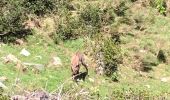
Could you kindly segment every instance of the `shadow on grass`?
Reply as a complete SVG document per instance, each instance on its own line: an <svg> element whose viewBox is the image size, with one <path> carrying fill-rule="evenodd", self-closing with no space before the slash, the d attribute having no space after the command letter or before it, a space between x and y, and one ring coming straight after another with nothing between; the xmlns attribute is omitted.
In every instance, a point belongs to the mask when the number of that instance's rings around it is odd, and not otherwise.
<svg viewBox="0 0 170 100"><path fill-rule="evenodd" d="M87 72L80 72L80 74L76 76L75 77L76 82L78 82L78 80L82 80L85 81L85 79L88 74Z"/></svg>

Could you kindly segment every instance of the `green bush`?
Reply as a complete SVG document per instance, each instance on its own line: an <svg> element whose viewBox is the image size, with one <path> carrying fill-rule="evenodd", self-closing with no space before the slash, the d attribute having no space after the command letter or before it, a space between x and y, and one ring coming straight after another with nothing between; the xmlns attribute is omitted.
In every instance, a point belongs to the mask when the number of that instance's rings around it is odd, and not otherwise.
<svg viewBox="0 0 170 100"><path fill-rule="evenodd" d="M149 54L145 55L143 59L141 60L142 64L139 66L141 66L141 70L144 71L148 72L148 71L152 70L153 66L157 66L159 63L156 56L151 53L147 53Z"/></svg>
<svg viewBox="0 0 170 100"><path fill-rule="evenodd" d="M84 8L85 9L81 12L80 17L81 20L82 18L82 22L86 25L89 25L93 27L100 27L101 20L100 17L100 11L99 7L91 6L93 5L88 5L88 6Z"/></svg>
<svg viewBox="0 0 170 100"><path fill-rule="evenodd" d="M166 7L165 0L150 0L150 2L151 6L157 8L158 10L161 14L165 14L166 12Z"/></svg>
<svg viewBox="0 0 170 100"><path fill-rule="evenodd" d="M120 4L114 9L114 13L115 12L117 16L125 16L125 12L128 8L125 1L120 1Z"/></svg>
<svg viewBox="0 0 170 100"><path fill-rule="evenodd" d="M92 5L87 5L80 13L80 14L79 18L82 24L82 26L81 24L83 30L85 30L85 34L86 33L90 36L92 36L97 33L101 33L102 28L105 26L107 26L113 24L115 20L115 16L116 16L114 12L114 9L109 7L107 9L107 7L103 9L101 9L97 4L96 6Z"/></svg>
<svg viewBox="0 0 170 100"><path fill-rule="evenodd" d="M101 23L102 25L100 26L105 26L113 24L115 20L115 16L116 16L114 12L114 9L112 8L108 8L101 10L101 15L100 13L101 19Z"/></svg>
<svg viewBox="0 0 170 100"><path fill-rule="evenodd" d="M59 8L67 8L68 4L69 1L67 0L18 0L1 0L0 3L0 40L8 42L13 41L17 38L19 37L20 38L27 35L27 33L30 33L30 30L27 30L25 29L23 24L27 18L26 16L30 14L34 14L40 16L47 14L52 13L56 11L59 11Z"/></svg>
<svg viewBox="0 0 170 100"><path fill-rule="evenodd" d="M113 8L109 8L101 9L97 6L90 5L86 5L88 6L84 8L84 9L80 14L80 18L85 25L89 25L93 27L97 27L99 28L103 26L104 25L109 25L113 23L115 19L115 15L114 10Z"/></svg>
<svg viewBox="0 0 170 100"><path fill-rule="evenodd" d="M30 13L35 14L39 16L40 16L51 13L58 11L60 8L64 7L68 7L69 3L69 0L24 0L23 7L27 9L27 13Z"/></svg>
<svg viewBox="0 0 170 100"><path fill-rule="evenodd" d="M72 17L68 17L68 16L63 20L62 20L58 26L58 29L56 33L55 40L57 44L60 40L66 41L64 40L75 39L80 35L78 31L79 27L80 25L81 27L81 25L78 20Z"/></svg>
<svg viewBox="0 0 170 100"><path fill-rule="evenodd" d="M1 37L0 35L1 40L5 40L4 39L7 41L10 40L14 40L11 38L18 37L18 36L21 37L26 33L27 33L27 30L25 30L23 25L22 24L26 18L25 16L24 9L21 5L22 3L22 1L20 2L13 0L9 1L3 2L2 0L0 4L6 4L3 6L1 6L0 17L0 33Z"/></svg>
<svg viewBox="0 0 170 100"><path fill-rule="evenodd" d="M9 9L4 12L3 13L3 14L0 18L0 24L1 22L0 27L0 31L1 33L4 32L6 33L20 31L22 28L23 30L22 21L22 17L23 19L22 12L19 8L10 7L12 8L10 9Z"/></svg>
<svg viewBox="0 0 170 100"><path fill-rule="evenodd" d="M164 51L163 50L159 50L157 57L157 58L159 61L160 62L166 63L167 62L167 58Z"/></svg>
<svg viewBox="0 0 170 100"><path fill-rule="evenodd" d="M59 9L61 10L60 15L59 23L57 31L54 37L56 42L59 42L59 40L64 40L75 39L80 36L89 35L87 36L93 37L95 33L96 34L101 32L101 28L104 26L111 25L113 23L114 23L115 18L114 9L108 9L110 8L102 9L102 10L97 6L87 5L81 12L80 10L80 14L75 13L78 15L73 17L71 12L67 8Z"/></svg>
<svg viewBox="0 0 170 100"><path fill-rule="evenodd" d="M108 38L104 40L104 44L102 49L104 57L104 62L105 66L104 70L105 68L105 74L108 76L114 75L113 74L116 70L117 72L117 68L120 63L121 63L122 59L121 50L119 45L115 44L115 43L112 39L108 39Z"/></svg>

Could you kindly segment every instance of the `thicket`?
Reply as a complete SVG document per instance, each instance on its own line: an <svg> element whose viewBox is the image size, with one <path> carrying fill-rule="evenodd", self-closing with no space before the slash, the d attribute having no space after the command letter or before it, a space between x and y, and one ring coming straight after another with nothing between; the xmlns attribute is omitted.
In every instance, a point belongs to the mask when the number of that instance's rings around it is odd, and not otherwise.
<svg viewBox="0 0 170 100"><path fill-rule="evenodd" d="M118 69L119 64L123 63L122 62L122 58L121 49L119 45L117 45L113 39L108 39L108 37L105 41L104 39L104 44L102 48L104 60L105 67L104 65L104 71L107 76L111 77L113 81L117 81L118 79L117 80L118 76L117 73L115 73Z"/></svg>
<svg viewBox="0 0 170 100"><path fill-rule="evenodd" d="M125 13L128 8L127 4L130 2L130 1L126 0L114 1L102 2L107 5L105 6L101 7L101 4L88 4L88 3L83 6L79 5L73 5L70 0L19 0L21 1L15 0L1 0L0 3L0 33L1 41L4 37L7 40L13 37L17 36L21 37L26 33L31 32L29 31L24 29L23 22L28 19L27 15L32 14L41 17L47 14L55 13L60 16L58 28L59 30L56 31L56 34L54 34L56 38L53 38L57 41L62 40L74 39L82 35L87 35L92 36L97 33L101 33L103 28L111 25L115 22L115 18L118 16L123 17L121 16L125 16L126 13ZM165 0L159 0L151 1L153 0L148 0L150 6L155 7L159 10L160 13L164 14L166 10ZM73 12L78 16L72 16ZM135 2L138 0L130 0L132 1L131 2ZM8 36L5 35L8 34Z"/></svg>
<svg viewBox="0 0 170 100"><path fill-rule="evenodd" d="M100 34L103 27L111 24L114 23L115 17L114 9L100 9L99 6L87 5L78 12L74 12L78 16L72 16L73 13L71 13L70 9L66 8L61 9L64 14L66 15L61 15L60 13L60 19L62 20L59 20L58 30L56 32L56 40L64 40L75 39L79 37L80 36L84 36L84 35L92 37L96 34Z"/></svg>
<svg viewBox="0 0 170 100"><path fill-rule="evenodd" d="M12 37L14 33L15 34L17 35L15 36L21 35L23 34L18 34L23 32L25 31L23 26L22 25L22 21L23 21L25 17L24 18L23 8L19 6L22 3L18 2L17 2L13 0L9 1L11 0L1 0L0 3L0 10L1 8L0 13L0 35L1 35L0 39L2 40L6 39L4 40L8 40L10 38L14 38ZM8 33L9 35L10 33L11 37L7 36Z"/></svg>
<svg viewBox="0 0 170 100"><path fill-rule="evenodd" d="M65 0L64 1L60 0L18 0L1 0L0 3L0 39L1 41L5 41L7 42L15 40L16 37L20 37L19 38L26 36L29 32L30 34L30 30L26 30L24 27L23 23L27 20L28 20L28 17L26 17L30 14L34 14L38 16L43 16L43 15L51 13L57 11L56 9L60 5L65 4ZM66 5L62 5L64 6Z"/></svg>

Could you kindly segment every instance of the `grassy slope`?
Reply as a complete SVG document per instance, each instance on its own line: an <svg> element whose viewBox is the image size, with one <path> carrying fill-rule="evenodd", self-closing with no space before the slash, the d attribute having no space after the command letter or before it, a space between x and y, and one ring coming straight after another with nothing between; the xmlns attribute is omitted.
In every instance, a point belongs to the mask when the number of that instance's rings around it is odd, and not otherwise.
<svg viewBox="0 0 170 100"><path fill-rule="evenodd" d="M28 44L26 44L23 46L10 45L6 45L6 44L0 48L1 50L1 54L0 52L1 57L4 56L8 55L10 53L14 55L23 62L38 63L46 65L50 61L51 57L58 56L61 58L63 65L60 67L55 69L55 70L51 68L52 69L47 69L43 71L39 74L34 74L31 70L25 73L20 73L22 74L18 77L21 79L22 87L24 86L25 87L32 90L34 87L37 88L44 88L46 83L47 82L48 82L47 89L50 90L55 89L58 84L71 75L69 68L70 61L70 57L66 55L65 50L64 52L63 48L57 46L54 48L55 45L46 47L44 42L40 39L37 37L31 36L27 39L29 40ZM8 83L7 81L8 86L12 85L13 82L14 84L14 79L16 78L18 73L14 67L16 66L13 64L6 64L2 63L2 58L1 60L1 65L0 69L1 71L0 75L2 76L6 76L8 79ZM32 54L28 57L25 57L21 55L20 56L20 51L24 48L25 48ZM82 46L82 40L78 40L76 41L70 42L70 45L67 44L69 43L65 43L65 46L68 46L69 49L80 44L76 44L74 43L78 41ZM37 57L35 56L42 56L42 60ZM74 51L74 49L71 49L71 51Z"/></svg>
<svg viewBox="0 0 170 100"><path fill-rule="evenodd" d="M94 69L90 67L90 74L89 78L93 78L94 82L87 80L79 85L79 88L85 88L91 90L91 94L100 94L101 99L108 97L112 97L114 95L122 96L122 92L127 93L133 91L133 94L137 94L139 90L140 91L146 90L151 91L150 94L153 95L160 95L166 92L170 93L170 86L169 82L165 83L160 81L160 78L165 77L170 77L170 71L169 64L160 64L152 68L154 69L146 73L142 73L146 76L140 77L138 72L131 68L133 66L139 66L139 64L135 64L136 59L134 59L134 55L141 55L137 50L142 50L146 47L147 49L145 54L141 54L145 56L150 53L157 53L158 49L163 49L169 54L167 54L169 58L170 54L169 52L170 48L170 38L169 34L170 22L169 24L170 18L166 18L162 16L156 16L155 23L151 25L143 32L137 31L132 29L131 32L134 36L127 35L121 38L125 43L121 45L124 55L124 63L119 69L119 76L120 82L118 83L111 82L110 80L103 76L99 76L94 73ZM79 49L83 49L83 39L74 40L65 42L60 45L50 44L52 45L46 45L47 43L39 36L28 36L28 43L22 46L18 46L9 44L10 45L4 44L6 45L0 47L0 57L5 56L10 53L14 55L18 58L23 62L30 62L44 64L46 65L50 60L50 58L54 56L58 56L61 58L63 65L58 68L47 68L43 71L38 74L34 74L30 69L25 73L20 73L19 77L21 82L18 84L21 89L17 87L13 87L12 85L17 77L18 73L15 69L15 64L4 64L1 58L0 67L0 76L5 76L9 79L5 84L10 88L6 91L12 93L11 91L21 92L22 89L31 90L40 89L42 88L50 92L54 90L65 81L69 78L71 74L70 69L70 58L71 54ZM23 48L25 48L32 54L28 57L25 57L19 54ZM64 92L68 90L73 87L74 83L72 81L68 81L64 88ZM37 58L36 56L42 56L42 59ZM113 94L115 90L117 94Z"/></svg>
<svg viewBox="0 0 170 100"><path fill-rule="evenodd" d="M31 90L40 89L42 88L51 91L55 90L62 83L67 79L69 78L71 74L69 65L70 63L70 57L73 52L81 48L76 48L81 45L83 48L83 39L80 39L72 41L65 42L65 43L61 45L57 45L53 44L46 47L45 42L40 38L36 38L39 36L32 36L28 37L29 42L26 44L22 46L10 45L5 45L1 47L0 48L1 51L0 56L4 56L10 53L14 55L24 62L32 62L36 63L45 64L45 65L49 62L50 58L51 57L55 56L59 56L62 60L63 64L63 66L53 69L55 68L49 68L39 73L41 74L34 74L30 69L28 72L24 73L20 73L19 77L20 79L20 83L18 84L21 89L20 89L16 87L12 89L12 85L17 77L18 72L14 69L15 64L5 64L1 62L0 70L1 70L0 76L6 76L8 79L8 81L4 83L9 87L9 91L14 91L18 92L23 90L22 89ZM94 82L92 82L88 80L79 85L79 87L84 88L90 89L93 93L99 93L102 99L103 98L113 95L113 91L129 91L129 89L138 90L147 90L152 91L151 94L161 94L164 92L170 92L169 90L170 86L169 83L166 83L160 82L160 77L156 79L152 79L144 77L139 77L137 72L130 68L125 66L121 66L119 70L120 77L120 81L119 83L115 83L111 82L104 77L102 76L98 76L94 73L94 69L92 67L90 70L90 74L89 78L93 78ZM148 73L146 74L154 77L157 72L161 75L166 72L166 76L170 75L169 74L170 68L166 65L159 66L153 69L155 70ZM23 49L21 48L26 48L31 54L32 55L28 57L24 57L18 53ZM70 86L72 86L72 81L68 81L64 88L65 88L66 91L69 90ZM42 56L42 59L36 58L36 56ZM139 38L138 41L140 41Z"/></svg>
<svg viewBox="0 0 170 100"><path fill-rule="evenodd" d="M70 58L73 53L78 50L77 49L81 50L83 46L83 39L79 39L74 41L68 41L61 45L57 45L53 44L48 46L48 47L45 46L46 42L42 39L37 37L40 37L38 36L29 36L28 38L29 42L28 43L23 45L23 46L12 45L8 45L6 44L0 47L1 52L0 55L2 57L11 54L15 55L17 58L23 62L39 63L42 64L47 65L50 60L50 57L58 56L61 58L63 65L57 68L45 68L45 70L40 72L39 74L35 74L31 69L31 68L25 73L21 73L17 72L15 68L15 64L11 63L7 64L4 64L2 58L1 61L0 72L1 70L0 76L4 76L8 78L8 81L4 83L8 88L9 93L19 93L25 89L26 90L44 89L50 92L51 92L57 89L62 83L66 81L67 85L66 83L65 89L67 90L70 88L70 84L73 84L71 80L68 81L68 84L66 80L70 78L71 73L70 68ZM101 80L104 80L104 77L100 76L95 76L94 72L94 68L90 68L90 76L92 79L96 79L93 77L96 77L97 81L95 83L91 83L91 82L87 80L87 82L83 83L80 87L92 88L93 89L92 86L101 88L103 91L102 95L106 95L108 92L106 91L110 88L105 89L105 85L101 85ZM24 48L25 48L32 54L28 57L27 57L20 55L20 51ZM16 77L20 79L20 81L17 87L12 86L15 82ZM42 59L36 58L36 56L42 56ZM100 77L100 79L97 78Z"/></svg>
<svg viewBox="0 0 170 100"><path fill-rule="evenodd" d="M132 34L134 34L134 36L128 36L122 37L122 39L125 43L122 46L123 51L125 55L124 62L125 64L121 67L120 67L122 78L121 80L125 82L126 83L131 83L139 87L143 87L145 88L149 86L149 90L151 90L153 94L154 93L158 93L169 92L170 87L169 82L169 81L166 83L159 81L164 77L168 77L170 76L169 69L170 71L169 64L170 63L165 64L161 64L161 63L157 66L150 66L154 69L148 72L143 72L143 77L139 77L139 73L130 68L135 67L136 67L140 65L140 62L137 62L137 60L135 58L136 55L140 57L144 57L150 54L152 54L156 56L159 50L161 49L165 51L166 53L167 58L169 58L169 53L168 53L170 49L169 46L170 42L169 37L169 28L170 24L168 23L170 20L169 18L161 16L157 16L155 17L155 21L153 24L149 25L145 31L146 32L137 31L137 32L132 30ZM138 51L143 50L146 51L143 53ZM151 77L153 78L148 78Z"/></svg>

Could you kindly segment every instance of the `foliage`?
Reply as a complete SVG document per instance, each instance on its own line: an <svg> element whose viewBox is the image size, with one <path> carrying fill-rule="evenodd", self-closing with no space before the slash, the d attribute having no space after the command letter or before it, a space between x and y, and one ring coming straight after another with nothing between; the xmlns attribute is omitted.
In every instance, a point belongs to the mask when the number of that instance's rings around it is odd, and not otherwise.
<svg viewBox="0 0 170 100"><path fill-rule="evenodd" d="M81 12L80 17L81 20L82 18L82 22L86 25L91 25L93 27L100 27L101 20L100 17L100 9L97 7L91 5L87 5L87 7L85 7L85 9Z"/></svg>
<svg viewBox="0 0 170 100"><path fill-rule="evenodd" d="M40 16L44 15L48 13L52 13L58 10L60 8L58 7L65 6L68 4L68 0L24 0L23 4L24 8L26 8L28 13L32 13L37 15Z"/></svg>
<svg viewBox="0 0 170 100"><path fill-rule="evenodd" d="M2 88L0 88L0 100L9 100L9 97L3 94L3 92L4 92Z"/></svg>
<svg viewBox="0 0 170 100"><path fill-rule="evenodd" d="M21 24L22 24L22 20L20 20L24 17L22 16L23 14L22 9L23 9L20 5L19 7L20 3L11 1L12 2L8 1L10 2L5 2L7 3L6 6L2 7L3 10L1 10L0 23L1 23L0 26L0 31L1 33L4 32L6 33L18 31L22 29L23 28Z"/></svg>
<svg viewBox="0 0 170 100"><path fill-rule="evenodd" d="M151 2L151 6L156 7L161 14L165 14L166 12L166 5L165 7L166 3L165 5L165 0L154 0L152 1L153 0L149 1Z"/></svg>
<svg viewBox="0 0 170 100"><path fill-rule="evenodd" d="M81 25L78 20L72 17L66 16L68 17L64 17L66 18L60 22L58 26L58 30L57 30L55 38L56 42L59 42L59 40L63 40L66 41L64 40L76 39L77 38L79 34L78 33L79 26L81 26Z"/></svg>
<svg viewBox="0 0 170 100"><path fill-rule="evenodd" d="M104 67L105 71L105 73L108 77L109 76L113 74L113 72L117 71L118 64L120 64L122 60L121 54L121 50L119 45L116 45L114 41L110 39L106 39L105 41L104 39L104 45L102 49L103 51L104 59L105 69Z"/></svg>
<svg viewBox="0 0 170 100"><path fill-rule="evenodd" d="M156 56L151 53L150 53L146 55L145 56L142 60L141 62L143 63L141 65L142 69L141 67L142 71L146 71L146 72L150 70L152 70L153 66L157 66L159 63L156 57Z"/></svg>
<svg viewBox="0 0 170 100"><path fill-rule="evenodd" d="M101 28L105 26L110 25L113 23L114 23L115 18L114 9L107 9L107 8L102 10L97 6L88 5L82 10L81 10L79 15L75 16L70 16L73 14L67 9L61 9L62 12L61 13L59 21L58 29L54 37L56 37L55 40L57 42L59 42L59 40L64 40L75 39L80 36L88 36L92 37L96 35L93 35L101 32Z"/></svg>
<svg viewBox="0 0 170 100"><path fill-rule="evenodd" d="M42 16L46 14L53 13L60 10L59 9L59 8L66 7L68 7L68 0L19 0L21 1L15 0L1 0L0 3L0 36L1 40L9 42L15 40L16 37L22 37L26 35L26 34L30 32L30 30L27 30L25 29L23 24L26 19L29 19L25 17L30 14L34 14L40 16Z"/></svg>
<svg viewBox="0 0 170 100"><path fill-rule="evenodd" d="M109 8L109 6L107 9L107 7L103 9L99 9L101 8L98 6L91 5L87 5L81 12L79 18L80 16L80 21L82 22L82 26L85 31L86 29L86 33L88 33L91 37L94 34L99 33L101 32L101 28L105 26L107 26L113 24L115 20L115 13L113 8Z"/></svg>
<svg viewBox="0 0 170 100"><path fill-rule="evenodd" d="M113 24L115 21L115 17L116 15L113 8L106 8L102 10L101 11L101 15L100 13L101 19L101 26L104 26Z"/></svg>
<svg viewBox="0 0 170 100"><path fill-rule="evenodd" d="M114 9L116 10L114 10L118 17L119 16L125 16L125 12L128 8L125 1L121 1L119 5Z"/></svg>
<svg viewBox="0 0 170 100"><path fill-rule="evenodd" d="M166 13L166 9L163 5L159 4L157 7L157 8L161 14L165 14Z"/></svg>
<svg viewBox="0 0 170 100"><path fill-rule="evenodd" d="M1 2L2 4L5 3L5 5L3 6L1 6L2 11L1 9L0 14L0 35L2 35L1 38L2 39L6 38L7 41L12 39L13 38L18 36L22 37L27 31L28 30L25 30L23 25L22 24L26 18L25 16L24 9L21 5L22 4L22 0L21 2L14 1L16 0L10 0L12 1ZM4 35L8 35L9 37L4 36ZM9 36L10 35L12 36Z"/></svg>

